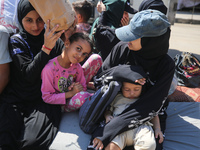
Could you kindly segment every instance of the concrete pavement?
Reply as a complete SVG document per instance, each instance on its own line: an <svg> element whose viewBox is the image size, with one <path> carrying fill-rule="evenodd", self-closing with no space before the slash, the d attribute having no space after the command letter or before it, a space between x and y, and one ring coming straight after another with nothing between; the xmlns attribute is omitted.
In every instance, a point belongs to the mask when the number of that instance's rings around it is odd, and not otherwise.
<svg viewBox="0 0 200 150"><path fill-rule="evenodd" d="M175 21L174 25L171 26L171 30L170 47L169 53L172 55L179 53L182 51L187 52L191 52L199 56L200 54L200 13L199 9L195 9L194 11L190 9L185 9L187 10L176 11L175 20ZM199 58L200 60L200 57L198 57Z"/></svg>
<svg viewBox="0 0 200 150"><path fill-rule="evenodd" d="M171 35L170 40L169 55L173 57L177 54L179 54L183 51L186 52L190 52L194 54L195 54L200 61L200 24L191 24L175 23L175 24L171 26Z"/></svg>

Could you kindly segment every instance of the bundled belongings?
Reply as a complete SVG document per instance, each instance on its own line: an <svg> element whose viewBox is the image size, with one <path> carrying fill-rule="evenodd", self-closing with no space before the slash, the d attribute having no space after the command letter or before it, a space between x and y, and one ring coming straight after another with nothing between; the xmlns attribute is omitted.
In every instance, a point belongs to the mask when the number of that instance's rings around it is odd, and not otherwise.
<svg viewBox="0 0 200 150"><path fill-rule="evenodd" d="M175 74L177 78L178 82L178 85L189 87L198 87L198 86L200 83L200 61L191 53L187 52L183 52L181 55L177 54L174 59L175 59L175 63L176 67Z"/></svg>
<svg viewBox="0 0 200 150"><path fill-rule="evenodd" d="M51 29L57 24L59 24L59 29L58 27L57 31L63 30L67 30L74 22L76 15L71 3L70 2L69 0L29 0L32 5L42 18L45 23L49 18L50 20L50 29Z"/></svg>

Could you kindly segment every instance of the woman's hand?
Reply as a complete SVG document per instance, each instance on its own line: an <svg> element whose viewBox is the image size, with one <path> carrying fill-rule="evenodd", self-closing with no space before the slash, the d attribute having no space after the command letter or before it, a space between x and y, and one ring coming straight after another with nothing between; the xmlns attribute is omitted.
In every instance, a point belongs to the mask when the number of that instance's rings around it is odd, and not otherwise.
<svg viewBox="0 0 200 150"><path fill-rule="evenodd" d="M93 142L93 146L96 150L100 149L98 150L102 150L104 146L103 145L102 141L97 138L94 138Z"/></svg>
<svg viewBox="0 0 200 150"><path fill-rule="evenodd" d="M129 14L125 11L124 10L123 16L121 20L121 26L125 26L129 24Z"/></svg>
<svg viewBox="0 0 200 150"><path fill-rule="evenodd" d="M124 16L121 20L121 26L125 26L129 24L129 18L125 17Z"/></svg>
<svg viewBox="0 0 200 150"><path fill-rule="evenodd" d="M59 25L55 25L52 29L51 31L50 28L50 20L47 20L46 25L46 29L44 35L44 46L47 47L42 49L44 50L42 51L44 51L49 54L50 52L50 50L47 50L49 49L54 49L52 48L55 46L56 42L60 37L63 32L64 34L64 30L60 31L56 33L55 33L56 31L59 27ZM49 48L47 49L46 48Z"/></svg>
<svg viewBox="0 0 200 150"><path fill-rule="evenodd" d="M143 85L146 83L146 78L142 78L135 81L135 82L140 84Z"/></svg>

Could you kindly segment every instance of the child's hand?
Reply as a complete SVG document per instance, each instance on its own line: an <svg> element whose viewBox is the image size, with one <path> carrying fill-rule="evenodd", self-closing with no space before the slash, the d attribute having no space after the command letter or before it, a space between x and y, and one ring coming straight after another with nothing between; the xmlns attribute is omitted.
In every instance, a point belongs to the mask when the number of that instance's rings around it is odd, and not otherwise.
<svg viewBox="0 0 200 150"><path fill-rule="evenodd" d="M111 115L107 115L106 118L106 123L110 122L113 118L113 116Z"/></svg>
<svg viewBox="0 0 200 150"><path fill-rule="evenodd" d="M75 82L73 82L68 88L68 89L70 92L73 88L75 84Z"/></svg>
<svg viewBox="0 0 200 150"><path fill-rule="evenodd" d="M159 143L162 143L164 139L162 131L159 129L154 129L155 135L156 140L159 136Z"/></svg>
<svg viewBox="0 0 200 150"><path fill-rule="evenodd" d="M143 85L146 83L146 78L142 78L135 81L135 82L140 84Z"/></svg>
<svg viewBox="0 0 200 150"><path fill-rule="evenodd" d="M72 91L74 94L74 95L79 92L82 91L83 91L83 87L79 82L75 82L77 83L74 83Z"/></svg>
<svg viewBox="0 0 200 150"><path fill-rule="evenodd" d="M104 146L102 142L102 141L97 138L94 138L93 142L93 146L96 150L100 149L98 150L102 150Z"/></svg>

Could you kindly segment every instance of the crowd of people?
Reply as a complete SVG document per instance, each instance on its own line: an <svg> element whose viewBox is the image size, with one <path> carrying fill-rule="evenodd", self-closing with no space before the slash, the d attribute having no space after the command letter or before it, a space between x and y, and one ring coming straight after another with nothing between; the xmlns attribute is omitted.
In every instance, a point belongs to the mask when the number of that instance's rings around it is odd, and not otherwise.
<svg viewBox="0 0 200 150"><path fill-rule="evenodd" d="M97 74L102 73L108 69L119 65L126 64L141 67L146 75L131 82L124 82L120 92L116 97L104 114L106 122L103 131L97 128L93 135L92 141L94 149L121 150L128 146L134 147L135 150L143 149L148 150L161 149L163 140L164 124L165 119L157 115L167 104L167 98L174 73L174 62L167 54L169 46L170 30L170 24L166 16L167 8L161 0L143 0L138 10L131 8L129 0L102 0L97 3L97 9L100 15L91 26L88 21L92 14L92 3L86 0L77 1L72 3L76 16L73 23L70 27L58 32L59 24L57 24L52 28L50 28L51 18L44 22L41 16L28 0L19 0L16 10L17 20L17 29L15 33L10 33L7 26L0 25L0 123L0 150L44 150L48 149L56 135L59 127L62 112L66 112L77 111L83 104L87 98L93 95L96 89L93 79ZM151 116L148 121L139 126L141 120L148 116ZM133 14L132 20L129 19L129 14ZM87 91L92 88L93 93Z"/></svg>

